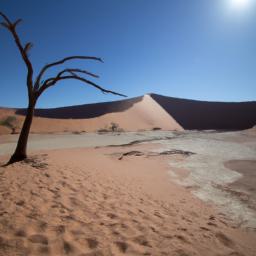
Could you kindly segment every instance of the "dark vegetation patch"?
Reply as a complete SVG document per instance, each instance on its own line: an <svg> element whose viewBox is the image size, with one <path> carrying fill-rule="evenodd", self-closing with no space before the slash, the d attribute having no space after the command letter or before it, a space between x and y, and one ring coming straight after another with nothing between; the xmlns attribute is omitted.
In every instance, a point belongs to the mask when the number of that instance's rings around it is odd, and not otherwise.
<svg viewBox="0 0 256 256"><path fill-rule="evenodd" d="M48 165L49 164L45 162L46 158L47 155L45 153L44 155L36 156L29 157L25 159L20 163L25 164L27 164L33 167L34 168L41 170L43 170L47 169Z"/></svg>
<svg viewBox="0 0 256 256"><path fill-rule="evenodd" d="M0 121L0 125L4 126L12 130L11 134L12 133L13 134L17 133L18 125L18 121L16 117L14 116L8 116L6 117L1 120Z"/></svg>
<svg viewBox="0 0 256 256"><path fill-rule="evenodd" d="M124 132L124 129L119 127L119 124L115 123L116 122L111 122L109 126L105 126L104 128L101 128L97 130L98 134L103 134L113 132L118 132L116 133Z"/></svg>

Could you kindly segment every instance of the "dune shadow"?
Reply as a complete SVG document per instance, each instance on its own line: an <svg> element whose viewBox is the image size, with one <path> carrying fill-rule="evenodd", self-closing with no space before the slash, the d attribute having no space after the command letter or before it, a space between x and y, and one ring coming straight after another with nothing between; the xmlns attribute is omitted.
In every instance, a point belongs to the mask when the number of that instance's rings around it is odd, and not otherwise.
<svg viewBox="0 0 256 256"><path fill-rule="evenodd" d="M252 127L256 124L256 101L246 102L212 102L192 100L182 99L163 96L155 94L150 94L151 97L186 130L207 130L230 131L248 129ZM123 112L130 108L135 104L143 100L143 96L124 100L109 102L97 103L48 109L35 109L35 117L40 117L60 119L88 119L97 117L111 113ZM17 109L15 113L19 115L26 115L26 109Z"/></svg>
<svg viewBox="0 0 256 256"><path fill-rule="evenodd" d="M239 130L247 129L253 127L256 123L256 102L212 102L192 100L182 99L163 96L155 94L151 94L151 97L167 111L184 129L189 130L212 130L210 129L226 131Z"/></svg>
<svg viewBox="0 0 256 256"><path fill-rule="evenodd" d="M88 119L97 117L101 116L105 114L113 113L122 112L130 108L135 104L141 101L143 97L138 97L130 99L110 102L97 103L81 105L64 107L47 109L35 109L35 116L38 117L52 118L61 119ZM15 113L19 115L26 115L26 109L17 109Z"/></svg>

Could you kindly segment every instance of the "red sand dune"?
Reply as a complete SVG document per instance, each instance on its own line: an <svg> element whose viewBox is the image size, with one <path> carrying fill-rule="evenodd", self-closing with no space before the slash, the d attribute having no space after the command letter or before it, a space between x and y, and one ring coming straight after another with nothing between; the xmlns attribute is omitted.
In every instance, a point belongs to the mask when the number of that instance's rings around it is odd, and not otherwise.
<svg viewBox="0 0 256 256"><path fill-rule="evenodd" d="M156 128L160 128L164 130L174 130L193 129L202 130L206 129L227 130L238 130L252 128L256 123L256 102L227 103L223 102L211 102L181 99L163 96L155 94L149 94L139 97L117 101L56 108L48 109L36 109L31 132L36 133L69 132L84 132L82 131L93 132L105 128L109 128L112 122L117 123L123 130L127 131L150 130ZM10 109L2 108L0 111L0 120L12 115L16 115L20 127L26 111L25 109ZM11 129L4 128L0 125L0 134L10 133Z"/></svg>
<svg viewBox="0 0 256 256"><path fill-rule="evenodd" d="M36 109L31 131L33 133L64 132L69 132L96 131L103 128L109 128L112 122L117 123L119 127L126 131L151 130L155 128L160 128L164 130L184 130L159 104L158 104L148 95L144 96L120 101L101 103L91 104L51 109ZM20 127L26 111L25 109L0 109L0 118L2 120L8 116L14 115L18 118Z"/></svg>

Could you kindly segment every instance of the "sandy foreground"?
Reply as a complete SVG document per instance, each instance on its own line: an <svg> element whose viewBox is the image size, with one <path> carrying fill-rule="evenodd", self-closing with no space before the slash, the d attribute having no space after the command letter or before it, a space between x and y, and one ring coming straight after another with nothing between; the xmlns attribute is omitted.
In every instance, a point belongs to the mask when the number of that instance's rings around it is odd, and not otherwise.
<svg viewBox="0 0 256 256"><path fill-rule="evenodd" d="M155 255L175 255L179 256L198 255L256 255L256 235L255 231L239 227L224 214L211 205L205 203L192 194L189 189L173 182L168 172L170 168L169 162L185 162L187 157L185 154L158 154L159 144L142 145L90 148L47 150L33 153L29 161L15 164L11 166L0 168L0 255ZM179 177L187 177L187 170L179 170ZM0 161L7 161L7 156L1 156Z"/></svg>

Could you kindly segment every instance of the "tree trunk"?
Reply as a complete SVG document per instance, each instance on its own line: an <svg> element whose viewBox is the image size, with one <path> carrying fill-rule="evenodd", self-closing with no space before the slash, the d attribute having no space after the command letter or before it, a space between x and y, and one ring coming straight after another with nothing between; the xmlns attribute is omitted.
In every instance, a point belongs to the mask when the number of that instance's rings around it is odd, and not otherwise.
<svg viewBox="0 0 256 256"><path fill-rule="evenodd" d="M35 104L29 104L26 115L21 131L16 148L15 152L14 153L10 159L8 163L9 164L24 160L26 157L27 159L27 146L28 138L31 126L34 113Z"/></svg>

